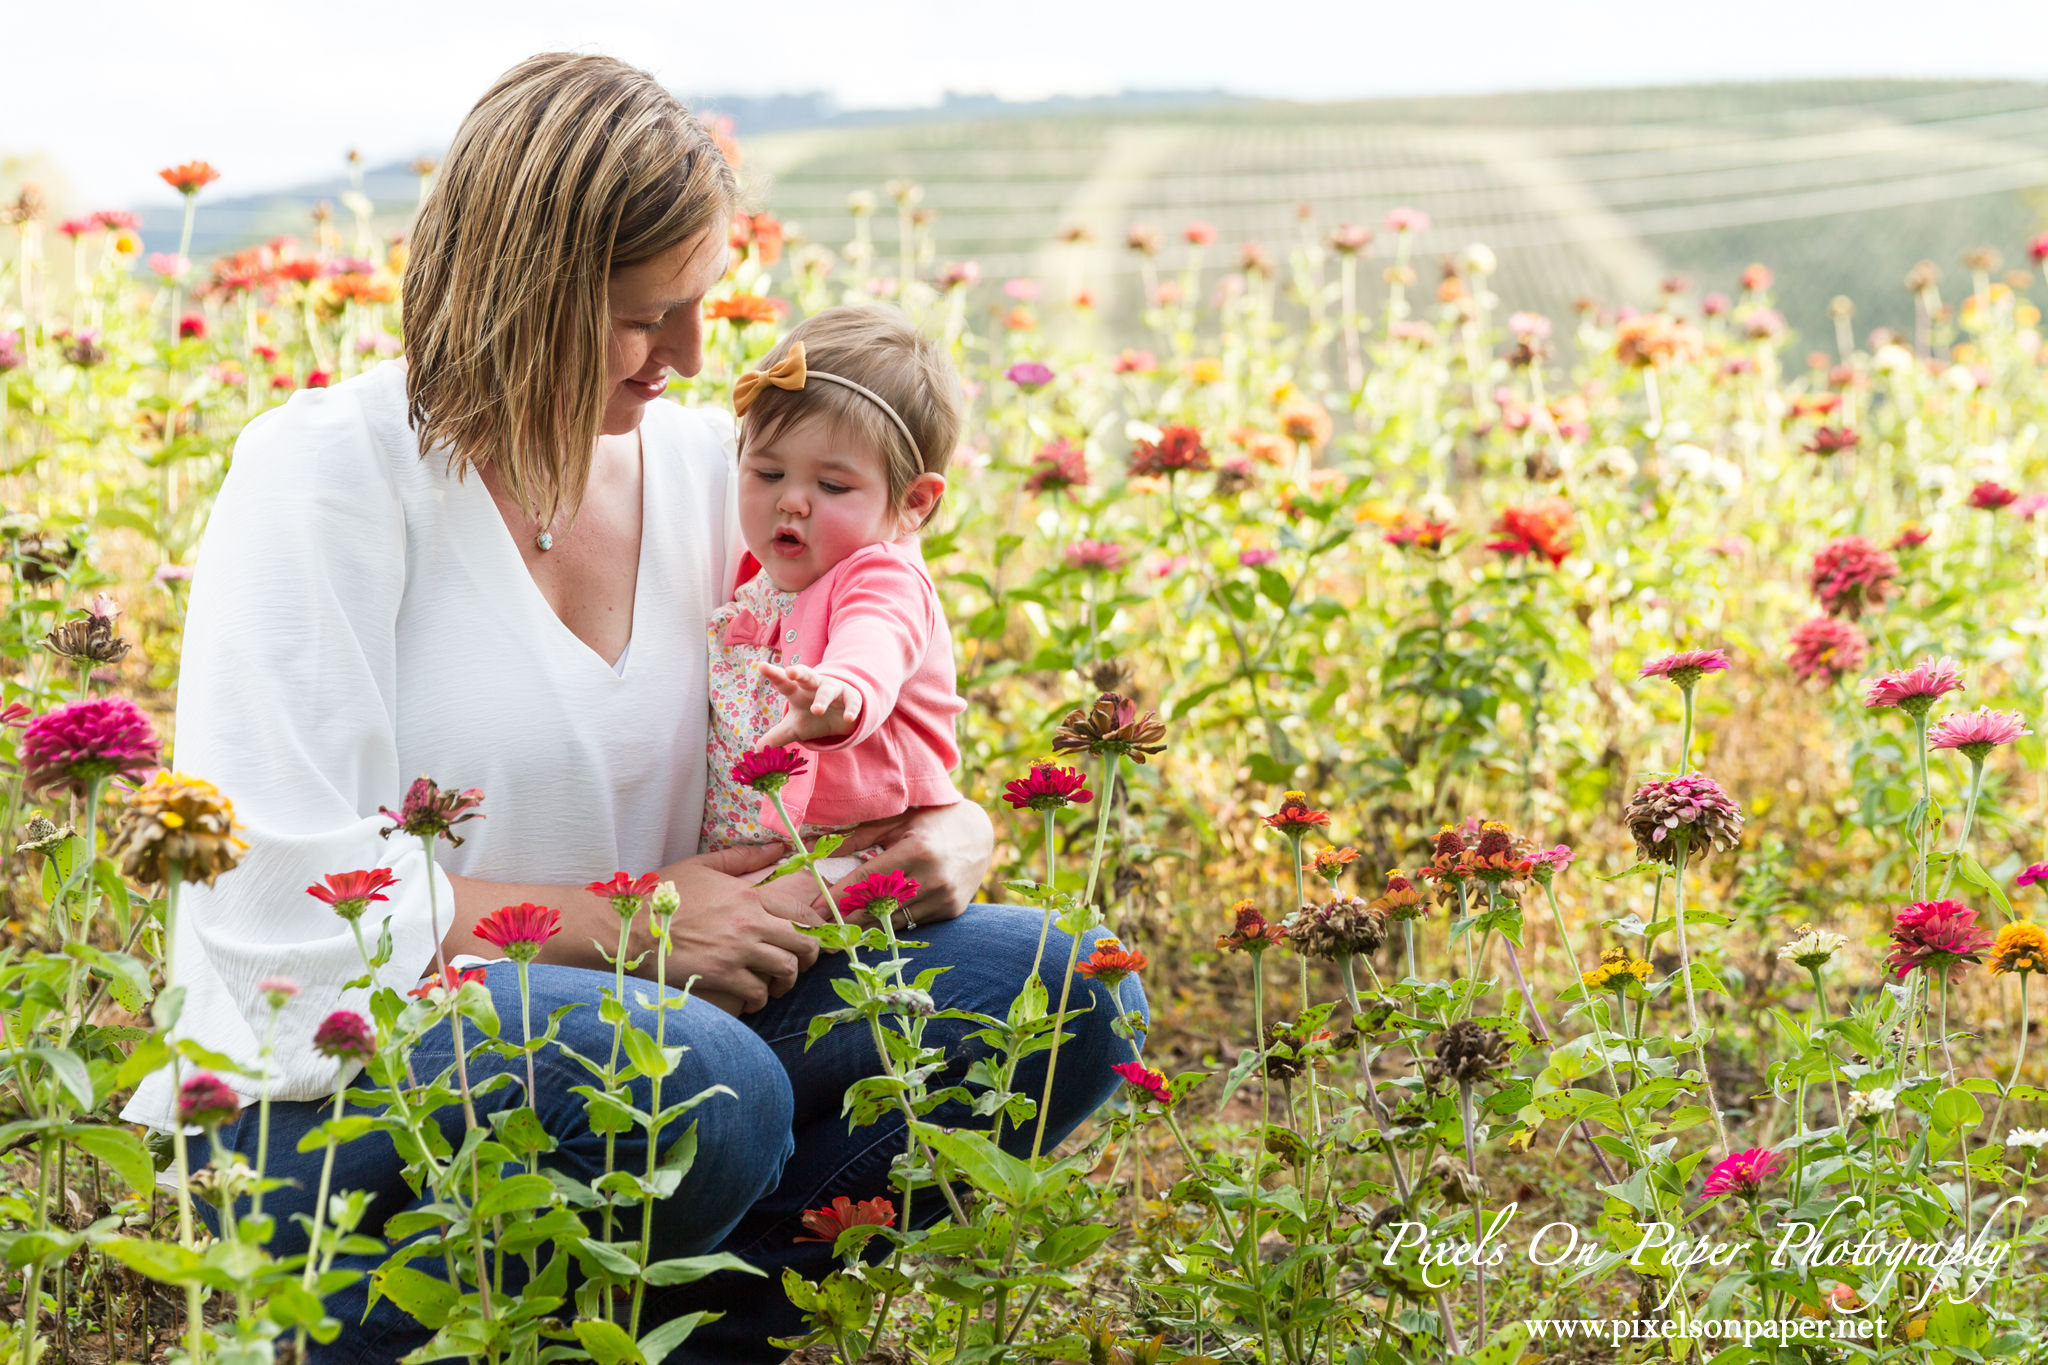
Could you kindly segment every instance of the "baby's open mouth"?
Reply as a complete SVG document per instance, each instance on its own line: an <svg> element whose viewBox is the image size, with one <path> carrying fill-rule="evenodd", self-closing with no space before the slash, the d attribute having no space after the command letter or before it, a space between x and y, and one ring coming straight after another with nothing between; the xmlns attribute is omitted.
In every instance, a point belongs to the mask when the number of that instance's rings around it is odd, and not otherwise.
<svg viewBox="0 0 2048 1365"><path fill-rule="evenodd" d="M777 553L785 555L796 555L803 551L805 544L802 536L791 528L780 528L774 534L771 541L771 546Z"/></svg>

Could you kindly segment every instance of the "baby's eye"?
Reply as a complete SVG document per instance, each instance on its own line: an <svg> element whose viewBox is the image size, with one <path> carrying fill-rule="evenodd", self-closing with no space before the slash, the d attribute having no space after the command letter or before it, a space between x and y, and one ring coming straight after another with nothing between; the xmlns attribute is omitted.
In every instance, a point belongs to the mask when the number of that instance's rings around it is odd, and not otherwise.
<svg viewBox="0 0 2048 1365"><path fill-rule="evenodd" d="M847 486L830 482L821 482L819 486L825 492L833 494L843 493L850 490Z"/></svg>
<svg viewBox="0 0 2048 1365"><path fill-rule="evenodd" d="M779 481L783 476L782 471L770 469L757 469L753 471L756 477L764 481L772 482Z"/></svg>

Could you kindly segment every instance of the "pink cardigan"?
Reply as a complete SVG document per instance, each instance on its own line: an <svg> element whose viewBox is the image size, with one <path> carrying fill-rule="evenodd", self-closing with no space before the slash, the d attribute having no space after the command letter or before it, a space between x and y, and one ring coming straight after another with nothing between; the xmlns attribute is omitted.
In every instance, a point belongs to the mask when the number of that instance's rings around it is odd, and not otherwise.
<svg viewBox="0 0 2048 1365"><path fill-rule="evenodd" d="M914 539L870 546L847 557L797 596L788 616L778 623L758 623L772 630L784 666L800 663L852 686L862 695L862 710L852 734L804 743L812 762L780 792L792 820L817 825L846 825L896 816L912 808L952 804L962 799L947 775L959 762L953 721L966 705L957 695L951 641L939 601ZM772 803L764 798L760 818L765 829L782 831ZM738 582L746 582L759 567L750 554L742 560Z"/></svg>

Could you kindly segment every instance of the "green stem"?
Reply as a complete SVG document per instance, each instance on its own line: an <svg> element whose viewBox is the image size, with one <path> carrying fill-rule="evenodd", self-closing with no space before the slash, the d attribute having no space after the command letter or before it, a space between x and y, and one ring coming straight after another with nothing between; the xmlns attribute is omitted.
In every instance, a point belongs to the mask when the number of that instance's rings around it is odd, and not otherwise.
<svg viewBox="0 0 2048 1365"><path fill-rule="evenodd" d="M322 1225L330 1188L337 1143L331 1135L326 1144L305 1264L302 1275L302 1288L311 1291L317 1271ZM338 1122L344 1115L347 1087L338 1068L333 1121Z"/></svg>
<svg viewBox="0 0 2048 1365"><path fill-rule="evenodd" d="M1082 934L1071 934L1070 956L1064 976L1048 1056L1048 1067L1029 1160L1036 1162L1042 1148L1060 1045L1066 1020L1072 982L1082 943ZM1103 779L1096 834L1085 890L1081 904L1084 909L1093 906L1097 881L1105 850L1109 815L1119 770L1119 755L1113 751L1103 754Z"/></svg>
<svg viewBox="0 0 2048 1365"><path fill-rule="evenodd" d="M2018 1041L2013 1061L2011 1075L2000 1092L2000 1100L1989 1132L1993 1141L1997 1140L1997 1133L2009 1094L2010 1087L2016 1083L2025 1057L2029 1023L2027 1007L2027 984L2029 972L2021 972L2019 1010L2020 1025Z"/></svg>
<svg viewBox="0 0 2048 1365"><path fill-rule="evenodd" d="M1984 756L1971 756L1972 778L1958 839L1945 871L1943 881L1934 899L1946 898L1955 880L1961 860L1968 845L1983 784ZM1923 745L1923 763L1925 760L1925 750Z"/></svg>
<svg viewBox="0 0 2048 1365"><path fill-rule="evenodd" d="M1705 1049L1705 1042L1698 1012L1685 919L1685 891L1684 874L1689 842L1689 832L1682 828L1676 836L1676 861L1674 865L1674 897L1676 928L1685 983L1689 1025L1695 1053L1703 1075L1708 1103L1724 1152L1729 1150L1727 1135Z"/></svg>

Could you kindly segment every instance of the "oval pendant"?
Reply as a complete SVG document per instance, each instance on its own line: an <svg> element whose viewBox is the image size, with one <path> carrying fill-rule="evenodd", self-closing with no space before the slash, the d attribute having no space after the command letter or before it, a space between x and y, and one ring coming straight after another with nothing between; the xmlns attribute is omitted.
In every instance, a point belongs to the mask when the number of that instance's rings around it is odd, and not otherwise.
<svg viewBox="0 0 2048 1365"><path fill-rule="evenodd" d="M543 530L536 535L535 544L540 551L545 552L552 548L553 538L550 532Z"/></svg>

